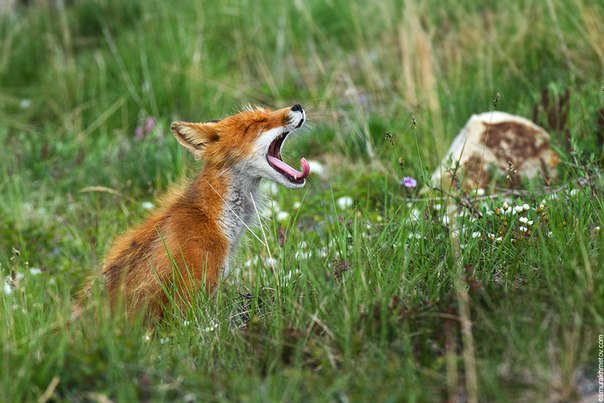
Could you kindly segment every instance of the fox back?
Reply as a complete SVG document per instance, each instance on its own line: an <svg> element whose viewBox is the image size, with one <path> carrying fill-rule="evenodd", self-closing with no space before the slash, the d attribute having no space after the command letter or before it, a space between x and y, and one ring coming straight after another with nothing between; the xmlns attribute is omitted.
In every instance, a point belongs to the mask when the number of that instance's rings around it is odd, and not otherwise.
<svg viewBox="0 0 604 403"><path fill-rule="evenodd" d="M306 116L302 107L297 104L291 107L277 110L250 108L240 113L220 120L201 123L175 122L170 126L176 139L198 159L204 159L204 165L198 176L184 187L171 189L160 205L144 222L117 238L106 256L102 272L102 279L113 307L122 302L129 315L144 309L148 317L161 317L170 299L184 309L191 304L191 296L202 289L211 294L215 289L222 273L229 264L244 230L254 218L258 187L260 179L270 179L289 188L302 188L311 169L305 159L301 158L301 172L282 161L281 148L290 134L305 123Z"/></svg>

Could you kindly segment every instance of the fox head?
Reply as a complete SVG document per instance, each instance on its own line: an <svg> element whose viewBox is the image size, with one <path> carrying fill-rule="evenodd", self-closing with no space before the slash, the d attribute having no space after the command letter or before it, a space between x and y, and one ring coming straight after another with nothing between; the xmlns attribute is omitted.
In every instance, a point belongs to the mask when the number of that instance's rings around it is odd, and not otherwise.
<svg viewBox="0 0 604 403"><path fill-rule="evenodd" d="M298 188L305 185L305 179L310 172L309 164L303 157L300 162L302 171L298 171L283 161L281 157L281 148L288 137L305 123L306 115L301 105L297 104L293 106L277 110L262 108L250 109L218 121L212 121L201 123L173 122L171 126L172 131L177 140L186 148L192 152L196 159L204 159L206 164L211 164L223 169L233 169L240 173L256 178L269 179L290 188Z"/></svg>

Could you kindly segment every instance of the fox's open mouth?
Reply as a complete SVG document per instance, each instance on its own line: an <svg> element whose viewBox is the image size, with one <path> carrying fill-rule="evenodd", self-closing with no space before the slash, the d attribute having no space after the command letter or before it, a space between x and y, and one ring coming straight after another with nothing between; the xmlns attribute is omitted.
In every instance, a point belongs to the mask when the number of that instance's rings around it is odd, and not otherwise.
<svg viewBox="0 0 604 403"><path fill-rule="evenodd" d="M281 147L285 139L289 132L285 132L277 137L270 145L268 149L267 158L268 164L278 172L284 176L290 181L294 183L302 183L309 174L310 172L310 167L305 158L301 158L300 162L302 171L298 171L283 161L281 157Z"/></svg>

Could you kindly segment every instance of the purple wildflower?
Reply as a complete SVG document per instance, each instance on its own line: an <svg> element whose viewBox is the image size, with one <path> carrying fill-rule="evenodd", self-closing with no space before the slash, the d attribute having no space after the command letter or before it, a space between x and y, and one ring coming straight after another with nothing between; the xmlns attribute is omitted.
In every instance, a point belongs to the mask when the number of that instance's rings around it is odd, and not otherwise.
<svg viewBox="0 0 604 403"><path fill-rule="evenodd" d="M152 131L154 127L156 122L154 117L149 117L145 120L145 124L144 129L146 133L148 133Z"/></svg>
<svg viewBox="0 0 604 403"><path fill-rule="evenodd" d="M135 129L135 137L137 140L141 140L144 136L144 132L142 126L141 128L140 126Z"/></svg>
<svg viewBox="0 0 604 403"><path fill-rule="evenodd" d="M410 177L404 177L400 182L401 185L403 185L408 188L414 188L417 186L417 182L414 178Z"/></svg>

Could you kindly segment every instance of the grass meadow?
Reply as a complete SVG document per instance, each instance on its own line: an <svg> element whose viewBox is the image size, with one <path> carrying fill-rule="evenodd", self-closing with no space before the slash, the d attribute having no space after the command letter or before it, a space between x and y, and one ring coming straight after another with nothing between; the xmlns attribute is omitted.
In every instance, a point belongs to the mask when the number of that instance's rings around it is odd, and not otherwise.
<svg viewBox="0 0 604 403"><path fill-rule="evenodd" d="M604 181L603 177L604 107L604 3L595 0L491 1L377 1L319 0L280 2L266 0L182 1L140 0L79 0L62 7L45 0L0 18L0 401L292 401L383 402L470 401L594 401L598 391L598 336L604 334ZM323 163L323 175L311 174L304 189L295 191L263 185L268 204L258 225L248 232L233 270L212 298L201 294L198 306L184 318L173 314L154 329L103 310L103 295L95 295L85 308L102 312L70 324L74 296L86 277L100 270L104 254L114 236L140 221L170 185L194 174L201 166L172 138L168 127L173 120L203 121L229 115L248 103L280 108L299 102L307 109L309 125L283 152L290 162L302 156ZM550 132L561 162L557 180L548 186L530 182L522 192L510 192L503 182L495 196L474 198L459 191L419 193L469 115L496 109L533 118ZM405 175L418 179L417 189L400 186Z"/></svg>

